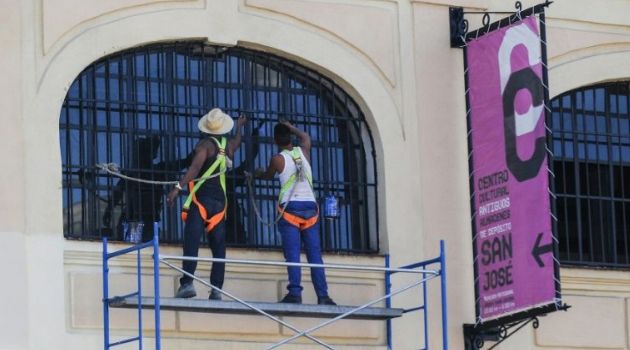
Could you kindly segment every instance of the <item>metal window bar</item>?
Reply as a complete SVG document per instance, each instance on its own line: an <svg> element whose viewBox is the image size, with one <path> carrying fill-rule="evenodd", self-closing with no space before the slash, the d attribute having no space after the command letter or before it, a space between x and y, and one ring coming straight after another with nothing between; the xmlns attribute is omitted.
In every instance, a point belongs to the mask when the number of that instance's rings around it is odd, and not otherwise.
<svg viewBox="0 0 630 350"><path fill-rule="evenodd" d="M310 69L273 55L237 47L227 48L196 42L177 42L143 46L105 57L85 69L71 86L62 107L60 125L64 197L64 237L91 240L106 236L111 240L122 240L120 223L125 220L162 221L161 239L165 243L181 243L183 226L175 211L163 207L164 188L132 185L95 171L95 162L113 162L121 164L124 172L155 180L173 179L179 177L200 135L196 127L196 120L213 106L221 107L233 116L244 113L252 120L243 136L243 144L236 156L235 165L244 164L250 173L257 166L264 166L276 151L272 137L273 125L282 115L311 133L316 195L321 198L331 189L342 198L342 219L321 227L323 251L373 253L378 251L378 227L377 180L373 140L363 114L351 97L329 79ZM280 248L279 241L270 230L264 229L255 220L240 172L228 174L229 186L228 244L233 247ZM255 197L264 214L270 219L274 214L278 183L258 181ZM143 159L145 167L139 166L138 159L152 157L138 146L144 142L158 149L154 160ZM253 139L252 131L260 125L258 141Z"/></svg>
<svg viewBox="0 0 630 350"><path fill-rule="evenodd" d="M386 267L339 264L325 264L293 263L270 261L234 259L204 258L164 255L159 255L159 229L157 221L153 226L154 237L152 241L139 244L111 253L107 252L107 238L103 238L103 293L104 327L104 349L107 350L114 346L133 341L139 341L139 349L142 349L142 336L141 313L143 302L140 285L140 250L153 246L154 282L154 289L153 306L155 310L155 350L160 350L161 346L160 316L159 271L159 264L162 263L229 297L236 302L272 320L293 330L297 333L266 348L273 349L303 336L308 338L328 349L335 349L310 334L315 331L354 314L374 304L385 301L387 309L391 307L391 297L406 291L419 285L423 285L423 304L418 307L408 309L403 312L423 311L424 333L424 349L428 349L428 330L427 297L426 283L431 279L439 277L441 293L442 343L442 350L448 350L448 343L445 252L444 241L440 241L440 255L436 258L397 268L389 267L389 256L386 257ZM283 266L320 267L330 269L341 269L362 272L372 272L379 271L385 273L386 294L342 313L332 318L306 330L301 330L287 322L272 315L253 304L239 298L235 295L212 285L204 280L186 272L182 269L173 265L169 260L191 260L209 262L219 262L260 266ZM138 291L124 296L110 298L108 276L109 272L108 259L135 251L138 255ZM137 297L137 304L139 319L139 336L110 343L109 320L109 312L110 304L131 297ZM419 280L392 291L391 286L391 276L395 273L418 274L422 276ZM387 330L387 342L390 350L392 342L391 325L388 321ZM436 270L427 269L427 267L436 264L440 267Z"/></svg>
<svg viewBox="0 0 630 350"><path fill-rule="evenodd" d="M562 122L553 124L554 135L562 135L553 139L562 152L558 152L555 163L562 166L562 176L556 179L556 192L559 204L563 205L559 225L564 229L560 238L560 258L564 264L595 266L626 267L630 264L630 255L628 245L629 235L627 221L630 193L626 193L627 181L624 177L630 166L630 86L628 82L615 82L595 85L570 91L553 99L552 108L553 118L557 118Z"/></svg>

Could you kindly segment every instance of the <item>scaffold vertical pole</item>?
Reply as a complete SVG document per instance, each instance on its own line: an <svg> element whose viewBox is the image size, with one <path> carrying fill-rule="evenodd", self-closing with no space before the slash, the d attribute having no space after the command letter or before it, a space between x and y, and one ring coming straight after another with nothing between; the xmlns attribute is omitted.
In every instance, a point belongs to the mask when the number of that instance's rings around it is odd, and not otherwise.
<svg viewBox="0 0 630 350"><path fill-rule="evenodd" d="M141 276L142 278L141 261L141 251L139 248L137 251L137 284L138 288L137 292L138 308L137 312L138 316L138 346L139 350L143 350L143 340L142 317L142 283Z"/></svg>
<svg viewBox="0 0 630 350"><path fill-rule="evenodd" d="M109 350L109 311L108 274L108 260L107 241L107 237L103 237L103 259L102 263L103 277L103 300L104 334L104 350Z"/></svg>
<svg viewBox="0 0 630 350"><path fill-rule="evenodd" d="M392 323L390 318L386 322L387 349L392 350ZM388 295L391 293L391 274L388 270L385 273L385 294ZM385 254L385 267L390 269L390 258L389 254ZM391 308L391 297L388 297L385 301L387 308Z"/></svg>
<svg viewBox="0 0 630 350"><path fill-rule="evenodd" d="M446 277L446 270L445 247L444 240L440 240L440 268L441 294L442 316L442 322L443 350L448 350L448 330L447 307L447 295L446 288L447 284Z"/></svg>
<svg viewBox="0 0 630 350"><path fill-rule="evenodd" d="M428 322L428 318L427 287L427 283L423 283L422 287L423 297L423 301L422 308L424 324L424 350L428 350L429 348L429 341ZM423 273L422 276L423 279L426 279L426 273ZM423 269L427 267L422 265Z"/></svg>
<svg viewBox="0 0 630 350"><path fill-rule="evenodd" d="M155 309L154 307L155 331L155 350L161 350L161 342L160 319L160 294L159 271L160 258L159 255L159 227L157 222L154 222L153 228L154 232L153 241L153 253L154 275L154 301Z"/></svg>

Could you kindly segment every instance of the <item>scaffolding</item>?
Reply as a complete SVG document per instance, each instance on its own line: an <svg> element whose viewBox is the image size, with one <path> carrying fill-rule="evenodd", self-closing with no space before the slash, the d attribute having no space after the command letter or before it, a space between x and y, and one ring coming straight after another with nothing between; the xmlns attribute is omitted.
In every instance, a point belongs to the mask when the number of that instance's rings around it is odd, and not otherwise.
<svg viewBox="0 0 630 350"><path fill-rule="evenodd" d="M295 334L273 344L265 349L274 349L301 337L305 337L327 349L335 348L310 334L342 319L383 320L387 322L386 331L388 349L392 349L392 327L391 320L411 312L422 312L424 350L429 350L428 305L427 282L438 277L440 281L442 342L442 350L448 350L445 251L444 242L440 240L440 255L435 258L399 267L391 268L389 256L385 256L385 266L364 266L360 265L293 263L272 261L210 258L196 258L183 256L159 255L158 223L153 223L154 240L134 245L114 252L108 252L108 239L103 237L103 314L104 350L108 350L116 346L137 341L139 349L143 349L142 309L154 309L155 349L161 350L160 311L166 310L194 312L238 314L258 314L268 318L294 331ZM172 262L190 260L259 266L284 266L317 267L365 272L384 272L385 294L358 306L316 305L254 302L245 301L232 293L214 286L200 278L184 271ZM228 297L234 301L166 298L160 297L160 263L165 265ZM109 297L109 260L125 254L130 254L137 253L137 290L128 294ZM111 307L137 309L138 331L137 336L111 341L109 312ZM153 248L153 272L154 288L152 297L143 297L141 275L141 250ZM422 304L411 308L393 308L391 298L396 295L422 285ZM302 330L279 318L283 316L325 318L326 320L315 326ZM420 276L409 284L393 289L391 275L400 273ZM385 302L385 307L377 307L373 305Z"/></svg>

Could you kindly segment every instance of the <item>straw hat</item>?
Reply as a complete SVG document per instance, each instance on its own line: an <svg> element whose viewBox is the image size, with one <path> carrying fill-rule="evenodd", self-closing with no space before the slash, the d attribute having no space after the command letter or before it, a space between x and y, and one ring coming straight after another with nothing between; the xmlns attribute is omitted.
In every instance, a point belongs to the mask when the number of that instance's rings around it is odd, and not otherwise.
<svg viewBox="0 0 630 350"><path fill-rule="evenodd" d="M199 130L207 134L220 135L226 134L232 130L234 123L233 119L219 108L215 108L211 110L199 120L198 125Z"/></svg>

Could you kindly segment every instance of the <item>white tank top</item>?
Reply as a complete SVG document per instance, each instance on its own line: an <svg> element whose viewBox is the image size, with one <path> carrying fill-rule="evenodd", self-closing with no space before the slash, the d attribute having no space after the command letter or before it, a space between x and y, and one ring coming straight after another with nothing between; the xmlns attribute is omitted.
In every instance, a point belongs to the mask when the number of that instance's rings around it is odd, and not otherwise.
<svg viewBox="0 0 630 350"><path fill-rule="evenodd" d="M280 204L285 203L288 201L315 201L315 196L309 184L306 175L302 181L298 181L290 188L286 191L280 201ZM284 170L278 175L282 188L292 174L294 174L297 170L296 166L291 156L285 152L280 152L284 159ZM304 174L312 177L312 172L310 164L304 155L300 147L293 147L299 151L301 157ZM292 191L293 193L290 199L288 198ZM294 186L296 190L292 190Z"/></svg>

